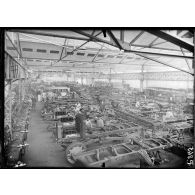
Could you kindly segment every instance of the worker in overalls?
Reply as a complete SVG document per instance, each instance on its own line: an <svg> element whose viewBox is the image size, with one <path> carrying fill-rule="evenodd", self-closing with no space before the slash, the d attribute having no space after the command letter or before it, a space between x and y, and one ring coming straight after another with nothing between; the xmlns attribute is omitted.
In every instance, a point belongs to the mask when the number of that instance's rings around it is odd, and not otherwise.
<svg viewBox="0 0 195 195"><path fill-rule="evenodd" d="M102 118L101 117L97 118L96 116L96 119L97 127L101 129L100 130L104 131L104 122Z"/></svg>
<svg viewBox="0 0 195 195"><path fill-rule="evenodd" d="M77 113L75 117L75 127L76 131L80 134L81 138L85 138L85 127L86 129L84 122L85 118L83 112L82 114L83 110L81 108Z"/></svg>

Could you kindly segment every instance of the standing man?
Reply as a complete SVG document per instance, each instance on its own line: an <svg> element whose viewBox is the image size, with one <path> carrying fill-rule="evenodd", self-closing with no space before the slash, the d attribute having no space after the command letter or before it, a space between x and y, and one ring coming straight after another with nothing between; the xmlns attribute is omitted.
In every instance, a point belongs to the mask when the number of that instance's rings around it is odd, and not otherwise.
<svg viewBox="0 0 195 195"><path fill-rule="evenodd" d="M96 118L97 123L97 127L101 129L102 130L104 130L104 122L102 118L100 117L101 118Z"/></svg>
<svg viewBox="0 0 195 195"><path fill-rule="evenodd" d="M83 110L81 108L80 112L79 110L75 117L75 127L77 132L80 133L81 138L85 138L85 127L86 129L84 122L85 118L83 112L82 114Z"/></svg>

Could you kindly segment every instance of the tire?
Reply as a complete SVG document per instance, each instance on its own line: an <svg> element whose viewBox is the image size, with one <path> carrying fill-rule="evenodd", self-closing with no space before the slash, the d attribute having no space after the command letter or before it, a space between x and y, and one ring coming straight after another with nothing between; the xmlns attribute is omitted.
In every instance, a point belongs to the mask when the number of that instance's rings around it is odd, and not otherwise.
<svg viewBox="0 0 195 195"><path fill-rule="evenodd" d="M82 152L84 152L86 149L86 147L84 143L80 142L74 142L69 145L68 146L66 149L65 154L67 160L70 164L74 164L75 162L75 161L72 156L72 153L75 154Z"/></svg>

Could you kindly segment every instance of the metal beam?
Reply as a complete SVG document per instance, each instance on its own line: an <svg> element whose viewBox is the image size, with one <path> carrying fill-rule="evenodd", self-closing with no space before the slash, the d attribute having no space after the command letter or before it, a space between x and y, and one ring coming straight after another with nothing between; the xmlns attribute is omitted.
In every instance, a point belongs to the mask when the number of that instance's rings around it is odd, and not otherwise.
<svg viewBox="0 0 195 195"><path fill-rule="evenodd" d="M4 51L5 59L5 65L4 63L5 69L5 79L10 80L12 80L12 83L14 78L15 80L17 75L18 76L18 66L20 66L24 69L27 69L25 68L18 63L18 61L17 61L8 53L6 52L8 51ZM12 70L10 68L11 66L16 67L17 67L17 69L16 70ZM11 70L12 71L13 74L11 74ZM19 78L17 77L17 79L21 79Z"/></svg>
<svg viewBox="0 0 195 195"><path fill-rule="evenodd" d="M144 64L142 64L141 69L141 73L140 86L140 92L144 92L143 91L144 77Z"/></svg>
<svg viewBox="0 0 195 195"><path fill-rule="evenodd" d="M72 30L72 31L85 36L91 39L91 41L95 41L105 43L112 46L116 47L118 46L114 44L109 41L107 41L97 37L95 37L89 34L82 31L76 30Z"/></svg>
<svg viewBox="0 0 195 195"><path fill-rule="evenodd" d="M183 40L178 37L174 36L160 30L146 30L150 33L165 40L174 44L191 52L194 52L194 45Z"/></svg>
<svg viewBox="0 0 195 195"><path fill-rule="evenodd" d="M175 57L180 58L184 58L193 59L193 57L191 56L189 56L185 55L187 56L179 55L167 54L163 53L149 52L139 51L135 50L131 50L129 45L127 44L129 43L124 42L123 44L121 40L117 39L120 44L124 49L124 51L130 52L131 53L135 53L148 54L159 56L172 57L177 58ZM115 44L114 46L112 42L106 41L103 40L104 43L111 45L118 48ZM92 36L94 35L90 35L88 36L93 37L93 40L97 38L98 37L94 37L98 35ZM88 41L90 40L89 38ZM96 43L98 44L97 41ZM101 39L100 41L102 41Z"/></svg>
<svg viewBox="0 0 195 195"><path fill-rule="evenodd" d="M124 56L119 62L119 64L123 64L121 63L129 56Z"/></svg>
<svg viewBox="0 0 195 195"><path fill-rule="evenodd" d="M117 38L117 40L121 46L124 51L127 52L133 53L144 54L148 54L160 56L171 57L180 58L184 58L193 59L193 57L189 56L177 55L167 54L161 53L149 52L145 52L133 50L130 49L129 44L125 42L123 43L119 40ZM90 35L84 32L80 31L76 31L74 32L81 33L81 34L89 37L93 40L92 41L94 40L105 43L107 44L118 48L118 46L117 45L112 43L108 41L103 40L96 37Z"/></svg>
<svg viewBox="0 0 195 195"><path fill-rule="evenodd" d="M61 60L62 55L65 47L63 47L61 53L59 60ZM66 38L64 41L64 46L66 42Z"/></svg>
<svg viewBox="0 0 195 195"><path fill-rule="evenodd" d="M70 52L72 53L80 48L89 42L90 41L86 41L86 42L80 45L80 46ZM66 54L66 55L53 64L52 65L52 66L61 61L63 61L61 60L65 58L70 54Z"/></svg>
<svg viewBox="0 0 195 195"><path fill-rule="evenodd" d="M108 79L110 78L120 80L141 80L144 76L144 80L170 81L184 81L188 82L189 81L193 82L193 77L188 74L184 73L180 71L169 71L167 72L143 72L143 76L141 73L116 73L100 74L96 74L92 72L86 73L75 73L78 77L80 76L85 77L91 79L91 78L100 79Z"/></svg>
<svg viewBox="0 0 195 195"><path fill-rule="evenodd" d="M105 43L112 46L117 47L117 45L115 45L115 44L105 40L92 36L91 35L81 31L75 30L71 30L79 34L86 36L87 38L81 37L83 38L79 37L75 37L63 35L58 35L54 33L41 31L39 30L29 30L15 29L11 29L8 31L15 32L20 32L28 34L33 34L46 36L50 36L64 38L74 39L81 40L89 40L88 38L90 38L92 39L92 41L96 42L96 41ZM180 42L181 42L185 44L187 43L185 42L180 40ZM193 45L192 47L190 46L191 49L190 50L191 52ZM168 40L168 41L172 42L169 40ZM191 56L190 58L192 59ZM154 32L153 30L152 32ZM177 38L176 40L178 40ZM154 55L156 55L155 53Z"/></svg>
<svg viewBox="0 0 195 195"><path fill-rule="evenodd" d="M12 124L12 83L10 79L10 81L9 96L10 97L9 106L9 112L10 126L10 131L11 141L13 139L13 135Z"/></svg>
<svg viewBox="0 0 195 195"><path fill-rule="evenodd" d="M193 56L186 56L180 55L168 54L162 53L150 52L140 51L132 50L124 49L125 52L133 53L138 54L144 54L158 56L170 57L179 58L193 59Z"/></svg>
<svg viewBox="0 0 195 195"><path fill-rule="evenodd" d="M181 52L181 50L177 49L167 48L159 47L155 47L154 44L150 46L151 45L146 46L146 45L135 44L131 45L135 47L140 47L144 49L146 48L147 49L152 49L165 50L170 51ZM185 50L184 52L186 53L190 53L190 52Z"/></svg>
<svg viewBox="0 0 195 195"><path fill-rule="evenodd" d="M17 33L17 35L18 45L21 56L22 58L22 52L20 42L19 33Z"/></svg>
<svg viewBox="0 0 195 195"><path fill-rule="evenodd" d="M94 57L91 62L95 62L94 61L103 48L104 46L103 44L101 47Z"/></svg>
<svg viewBox="0 0 195 195"><path fill-rule="evenodd" d="M137 55L145 58L150 60L164 65L170 67L181 71L192 75L194 76L194 74L190 72L184 70L173 66L166 63L153 58L140 54L135 54Z"/></svg>
<svg viewBox="0 0 195 195"><path fill-rule="evenodd" d="M141 37L142 34L144 34L144 31L142 31L129 43L130 47L139 37Z"/></svg>
<svg viewBox="0 0 195 195"><path fill-rule="evenodd" d="M114 42L121 51L123 48L117 39L111 31L112 30L107 30L107 32L110 37Z"/></svg>
<svg viewBox="0 0 195 195"><path fill-rule="evenodd" d="M154 42L152 46L160 45L168 42L169 41L162 41L164 42L156 43L154 45ZM159 38L159 37L158 36L158 38Z"/></svg>
<svg viewBox="0 0 195 195"><path fill-rule="evenodd" d="M130 66L128 65L133 66L140 66L140 64L125 63L120 63L122 64L111 62L110 61L109 64L118 65L126 65ZM74 63L78 62L82 62L91 63L91 61L85 61L81 60L83 61L77 60L64 60L61 62L76 62ZM94 61L93 64L95 63L100 64L104 64L109 62L103 62ZM30 66L37 67L41 65L28 65L26 66ZM48 67L52 67L49 65L43 65L41 66ZM148 66L152 66L156 67L156 65L146 65ZM64 67L62 66L52 66L55 67ZM26 58L29 59L35 59L33 58Z"/></svg>
<svg viewBox="0 0 195 195"><path fill-rule="evenodd" d="M12 45L15 49L23 61L25 65L26 63L22 57L20 53L15 45L12 41L8 34L6 32L5 34L9 40ZM17 64L25 70L27 69L19 63L17 61ZM15 61L16 61L16 60L15 59Z"/></svg>
<svg viewBox="0 0 195 195"><path fill-rule="evenodd" d="M63 45L49 41L47 41L43 39L42 39L32 36L22 33L21 33L23 36L34 39L42 42L41 43L43 43L43 42L49 44L55 45L61 47L68 47L68 45ZM26 42L28 41L24 41L22 42ZM33 41L32 43L34 43ZM66 38L65 37L65 39L66 39Z"/></svg>
<svg viewBox="0 0 195 195"><path fill-rule="evenodd" d="M149 45L150 48L159 38L160 37L156 37Z"/></svg>
<svg viewBox="0 0 195 195"><path fill-rule="evenodd" d="M123 43L124 41L124 30L120 30L120 39Z"/></svg>
<svg viewBox="0 0 195 195"><path fill-rule="evenodd" d="M88 40L76 48L77 49L72 50L72 52L70 53L72 53L80 48L92 40L90 39ZM66 54L66 55L52 65L52 66L59 62L60 61L68 56L70 54ZM103 32L99 32L96 36L95 34L95 37L102 33ZM92 35L94 33L93 31Z"/></svg>
<svg viewBox="0 0 195 195"><path fill-rule="evenodd" d="M190 70L191 70L190 65L187 59L185 59L187 65L189 69ZM182 48L180 47L181 50L183 55L185 56L185 54Z"/></svg>
<svg viewBox="0 0 195 195"><path fill-rule="evenodd" d="M46 30L31 30L15 29L9 29L10 32L18 32L20 33L31 34L44 36L48 36L60 38L64 38L71 39L82 40L86 41L90 39L83 37L77 37L65 35L59 35L55 33L44 31Z"/></svg>

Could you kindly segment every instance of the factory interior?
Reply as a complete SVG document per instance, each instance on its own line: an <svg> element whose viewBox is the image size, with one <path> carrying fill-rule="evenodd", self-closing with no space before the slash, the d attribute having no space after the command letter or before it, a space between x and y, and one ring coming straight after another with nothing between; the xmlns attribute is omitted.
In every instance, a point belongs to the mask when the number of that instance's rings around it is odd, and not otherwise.
<svg viewBox="0 0 195 195"><path fill-rule="evenodd" d="M1 166L12 168L57 168L146 168L187 168L193 166L194 130L194 30L124 29L100 29L96 28L82 29L35 29L9 28L4 33L4 128L4 140L3 147L4 156L1 160Z"/></svg>

